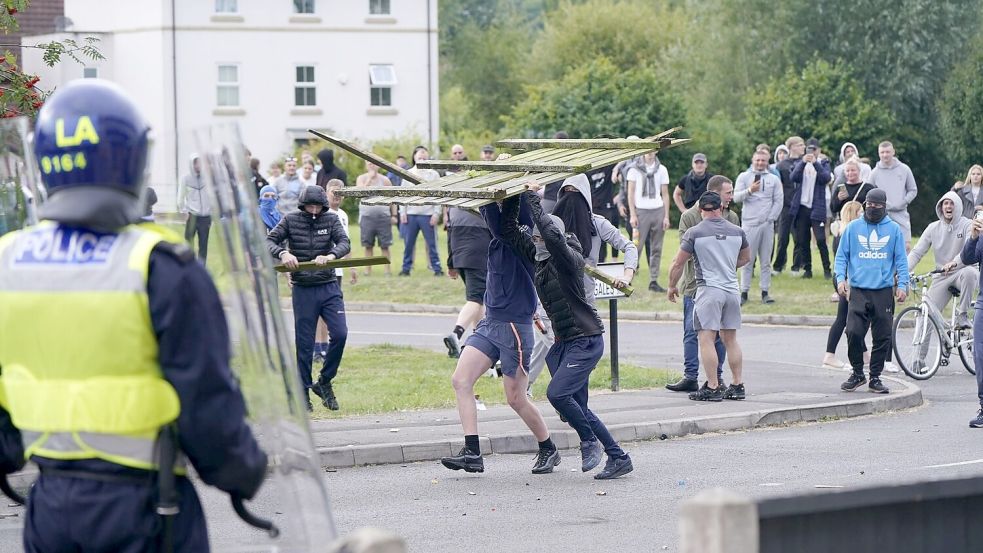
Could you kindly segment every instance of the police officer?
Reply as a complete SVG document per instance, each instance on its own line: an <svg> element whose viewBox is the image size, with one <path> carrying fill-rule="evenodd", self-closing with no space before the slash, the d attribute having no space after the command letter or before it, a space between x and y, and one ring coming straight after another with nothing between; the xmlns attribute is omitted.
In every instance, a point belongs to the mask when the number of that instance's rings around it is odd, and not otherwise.
<svg viewBox="0 0 983 553"><path fill-rule="evenodd" d="M0 400L22 435L26 455L40 467L40 476L29 494L24 531L25 551L209 551L205 520L196 492L186 475L185 457L204 482L246 499L254 495L263 481L267 460L245 422L245 403L229 368L229 339L222 307L212 281L181 240L132 223L139 219L148 152L148 124L121 89L105 81L85 78L61 87L41 109L35 129L35 151L49 198L41 207L39 225L3 236L0 243Z"/></svg>

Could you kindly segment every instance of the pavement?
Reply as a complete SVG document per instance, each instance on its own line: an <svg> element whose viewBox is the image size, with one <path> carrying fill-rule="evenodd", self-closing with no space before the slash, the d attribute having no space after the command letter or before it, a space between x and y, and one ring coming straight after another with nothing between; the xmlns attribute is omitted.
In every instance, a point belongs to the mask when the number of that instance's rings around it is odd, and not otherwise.
<svg viewBox="0 0 983 553"><path fill-rule="evenodd" d="M840 392L839 387L848 372L773 363L756 363L753 382L748 384L748 400L714 403L694 402L684 393L671 392L666 389L592 393L589 404L619 442L665 439L714 432L724 432L850 418L917 407L923 403L921 390L913 384L899 379L884 378L892 393L886 395L869 393L865 387L853 393ZM329 468L435 460L456 453L464 443L456 410L440 409L311 421L313 440L323 466ZM479 434L483 454L529 453L537 451L538 443L507 404L479 410ZM560 449L579 448L579 437L567 424L561 422L547 401L536 401L548 424L553 440ZM725 381L730 379L725 367Z"/></svg>

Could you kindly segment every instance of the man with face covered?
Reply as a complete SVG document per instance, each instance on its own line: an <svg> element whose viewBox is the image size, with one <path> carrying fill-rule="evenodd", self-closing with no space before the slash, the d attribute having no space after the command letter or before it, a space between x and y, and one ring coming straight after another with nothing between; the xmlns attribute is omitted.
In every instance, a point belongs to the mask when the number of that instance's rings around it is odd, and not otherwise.
<svg viewBox="0 0 983 553"><path fill-rule="evenodd" d="M887 194L879 188L867 192L863 217L854 220L844 230L835 259L835 280L839 294L849 299L846 331L848 342L848 357L854 373L840 386L843 391L853 391L868 382L863 371L864 338L870 328L872 339L869 390L874 393L889 393L889 389L882 383L880 376L892 343L892 329L895 301L904 302L909 290L909 275L904 236L901 227L887 216ZM897 290L893 289L897 275Z"/></svg>
<svg viewBox="0 0 983 553"><path fill-rule="evenodd" d="M563 219L544 213L538 194L539 184L530 184L525 196L531 210L534 223L531 236L520 230L516 209L519 199L515 197L506 200L502 211L510 215L503 220L503 237L516 253L535 264L534 282L538 296L553 326L556 339L545 359L552 377L546 393L550 402L577 433L581 440L582 472L593 470L601 461L602 445L609 458L605 466L594 478L601 480L620 477L632 471L631 459L620 447L603 424L588 407L588 379L604 352L603 334L604 327L588 295L582 275L585 264L581 240L573 233L565 234Z"/></svg>

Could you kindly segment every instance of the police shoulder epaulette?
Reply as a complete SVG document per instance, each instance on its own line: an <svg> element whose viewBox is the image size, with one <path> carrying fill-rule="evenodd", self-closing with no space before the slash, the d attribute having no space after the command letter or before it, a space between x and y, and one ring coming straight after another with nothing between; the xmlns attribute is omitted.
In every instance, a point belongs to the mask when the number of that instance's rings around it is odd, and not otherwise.
<svg viewBox="0 0 983 553"><path fill-rule="evenodd" d="M162 240L155 245L154 250L170 255L179 261L183 264L193 261L195 257L193 250L186 244Z"/></svg>

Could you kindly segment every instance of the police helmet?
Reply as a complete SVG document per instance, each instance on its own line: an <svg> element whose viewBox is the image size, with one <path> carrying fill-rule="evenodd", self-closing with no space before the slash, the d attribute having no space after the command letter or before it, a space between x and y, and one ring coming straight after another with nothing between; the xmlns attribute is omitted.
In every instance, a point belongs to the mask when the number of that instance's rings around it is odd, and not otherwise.
<svg viewBox="0 0 983 553"><path fill-rule="evenodd" d="M144 190L149 146L149 126L135 104L118 85L99 79L79 79L59 88L45 103L39 113L35 130L35 153L49 199L41 210L42 218L111 230L140 219L140 198Z"/></svg>

